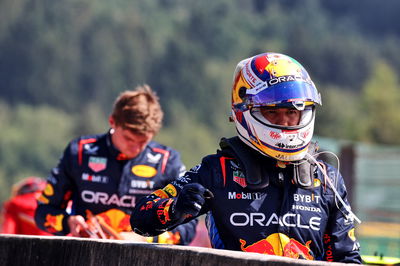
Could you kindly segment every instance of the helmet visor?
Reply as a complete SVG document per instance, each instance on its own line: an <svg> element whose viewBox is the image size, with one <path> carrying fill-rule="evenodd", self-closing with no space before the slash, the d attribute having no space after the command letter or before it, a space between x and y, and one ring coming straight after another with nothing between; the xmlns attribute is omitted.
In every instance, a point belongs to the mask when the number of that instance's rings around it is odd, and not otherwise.
<svg viewBox="0 0 400 266"><path fill-rule="evenodd" d="M263 110L267 111L270 110L279 109L279 106L278 108L274 107L255 107L251 108L250 112L253 117L258 121L263 124L272 127L282 129L299 129L304 127L308 125L312 120L314 116L314 110L315 110L314 106L306 106L304 110L298 111L300 114L299 120L298 124L289 126L282 125L273 123L273 122L268 120L268 118L264 115L263 114ZM286 109L291 109L296 110L295 108L288 108Z"/></svg>
<svg viewBox="0 0 400 266"><path fill-rule="evenodd" d="M248 90L247 95L248 103L255 106L261 106L291 102L302 101L307 102L311 102L321 104L320 95L314 85L310 83L302 81L289 81L287 82L283 82L269 86L262 90L252 89Z"/></svg>

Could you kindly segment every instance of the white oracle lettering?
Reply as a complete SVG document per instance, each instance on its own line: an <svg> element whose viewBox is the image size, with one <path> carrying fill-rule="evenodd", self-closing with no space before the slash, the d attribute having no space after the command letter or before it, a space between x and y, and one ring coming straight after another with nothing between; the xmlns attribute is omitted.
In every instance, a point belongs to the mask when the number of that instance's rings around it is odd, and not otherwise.
<svg viewBox="0 0 400 266"><path fill-rule="evenodd" d="M310 227L306 225L302 225L301 222L302 218L301 215L297 215L297 227L307 229Z"/></svg>
<svg viewBox="0 0 400 266"><path fill-rule="evenodd" d="M135 197L127 195L125 195L121 197L120 202L121 206L126 207L131 207L135 206Z"/></svg>
<svg viewBox="0 0 400 266"><path fill-rule="evenodd" d="M107 193L103 192L95 192L87 190L83 190L81 194L81 197L84 202L97 204L100 203L104 205L110 205L114 204L121 207L134 207L135 205L135 197L129 195L125 195L120 198L119 198L117 194L112 194L110 197Z"/></svg>
<svg viewBox="0 0 400 266"><path fill-rule="evenodd" d="M298 81L310 83L309 81L304 79L300 76L289 75L287 76L283 76L274 78L269 80L268 83L270 85L274 85L278 83L285 82L294 81Z"/></svg>
<svg viewBox="0 0 400 266"><path fill-rule="evenodd" d="M304 81L308 83L309 83L308 80L304 80L301 76L295 76L296 81Z"/></svg>
<svg viewBox="0 0 400 266"><path fill-rule="evenodd" d="M103 192L97 192L96 194L97 198L96 203L100 202L101 203L104 205L108 205L107 202L108 198L108 194Z"/></svg>
<svg viewBox="0 0 400 266"><path fill-rule="evenodd" d="M287 77L283 76L282 77L278 77L278 81L281 82L283 82L287 81Z"/></svg>
<svg viewBox="0 0 400 266"><path fill-rule="evenodd" d="M297 224L291 223L290 224L287 220L287 218L295 216L295 214L289 213L286 214L282 217L282 221L285 226L291 227L295 227L296 225Z"/></svg>
<svg viewBox="0 0 400 266"><path fill-rule="evenodd" d="M95 201L95 194L91 191L82 191L81 198L82 196L83 201L90 203L96 202Z"/></svg>
<svg viewBox="0 0 400 266"><path fill-rule="evenodd" d="M273 213L270 217L266 224L265 225L265 226L269 226L272 222L272 224L276 224L280 223L280 225L283 225L279 222L281 222L279 219L279 218L276 213Z"/></svg>
<svg viewBox="0 0 400 266"><path fill-rule="evenodd" d="M265 215L262 213L250 213L250 226L253 226L255 222L261 226L263 226L262 222L265 220ZM261 218L257 218L257 216L259 217Z"/></svg>
<svg viewBox="0 0 400 266"><path fill-rule="evenodd" d="M317 231L321 228L320 227L321 222L320 224L321 218L319 217L312 217L309 222L310 226L310 228L316 231Z"/></svg>
<svg viewBox="0 0 400 266"><path fill-rule="evenodd" d="M233 213L230 217L230 223L235 226L246 226L249 222L249 216L245 213ZM235 217L239 217L239 220L241 216L242 217L244 218L244 221L240 222L237 222L233 219L235 219Z"/></svg>
<svg viewBox="0 0 400 266"><path fill-rule="evenodd" d="M279 82L277 78L275 78L270 80L269 79L268 84L271 86L277 84Z"/></svg>
<svg viewBox="0 0 400 266"><path fill-rule="evenodd" d="M279 218L276 213L272 213L268 220L264 213L249 213L251 214L243 213L233 213L230 217L230 223L235 226L241 227L246 226L267 226L279 224L281 226L302 228L305 229L311 229L316 231L320 231L321 217L311 217L308 224L300 214L288 213ZM302 222L306 222L304 225ZM266 219L268 221L265 223Z"/></svg>
<svg viewBox="0 0 400 266"><path fill-rule="evenodd" d="M293 76L288 76L286 81L295 81L295 77Z"/></svg>
<svg viewBox="0 0 400 266"><path fill-rule="evenodd" d="M120 204L118 196L119 195L113 194L109 199L106 205L109 205L114 204L118 206L120 206Z"/></svg>

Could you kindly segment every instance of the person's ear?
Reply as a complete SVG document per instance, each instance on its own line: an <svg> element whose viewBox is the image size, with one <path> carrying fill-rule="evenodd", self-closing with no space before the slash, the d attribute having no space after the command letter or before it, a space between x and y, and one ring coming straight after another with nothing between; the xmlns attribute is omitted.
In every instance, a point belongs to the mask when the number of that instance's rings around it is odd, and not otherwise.
<svg viewBox="0 0 400 266"><path fill-rule="evenodd" d="M113 117L113 116L110 115L108 120L109 122L110 127L113 129L114 129L116 125L115 126L115 121Z"/></svg>

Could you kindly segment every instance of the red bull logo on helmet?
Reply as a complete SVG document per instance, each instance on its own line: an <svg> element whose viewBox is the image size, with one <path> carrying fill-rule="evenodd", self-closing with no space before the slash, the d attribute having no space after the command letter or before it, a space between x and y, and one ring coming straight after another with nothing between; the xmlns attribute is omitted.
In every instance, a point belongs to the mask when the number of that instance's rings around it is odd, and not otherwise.
<svg viewBox="0 0 400 266"><path fill-rule="evenodd" d="M295 239L294 238L290 238L286 235L281 233L274 233L263 239L251 244L247 244L246 240L240 239L241 250L247 252L252 252L264 254L281 256L298 259L299 258L309 260L314 260L310 247L312 241L310 240L303 244Z"/></svg>

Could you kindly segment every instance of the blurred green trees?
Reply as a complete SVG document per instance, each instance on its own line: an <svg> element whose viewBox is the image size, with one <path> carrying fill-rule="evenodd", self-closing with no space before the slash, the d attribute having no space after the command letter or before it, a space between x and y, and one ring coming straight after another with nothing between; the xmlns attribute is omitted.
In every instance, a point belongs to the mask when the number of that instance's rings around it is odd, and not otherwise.
<svg viewBox="0 0 400 266"><path fill-rule="evenodd" d="M323 97L323 106L318 108L316 133L321 136L399 145L400 125L395 109L399 99L399 81L396 77L400 71L400 28L393 22L397 15L394 11L400 5L395 1L364 0L362 4L352 4L343 0L331 2L319 0L291 1L283 0L231 0L209 1L181 0L124 0L108 1L68 0L50 1L2 0L0 4L0 167L0 200L5 198L12 183L28 175L46 176L57 161L68 141L77 135L107 131L107 118L114 100L121 91L132 88L139 84L147 83L157 91L166 114L163 129L157 139L180 150L187 167L197 164L203 155L215 151L220 137L234 134L233 125L228 122L232 76L236 63L242 59L264 51L272 51L286 53L297 59L308 69Z"/></svg>
<svg viewBox="0 0 400 266"><path fill-rule="evenodd" d="M400 140L399 136L400 130L400 117L399 113L400 93L400 84L398 78L398 76L388 64L383 61L378 61L375 65L371 76L366 81L363 87L362 93L360 118L362 122L366 127L364 140L371 142L400 145Z"/></svg>

